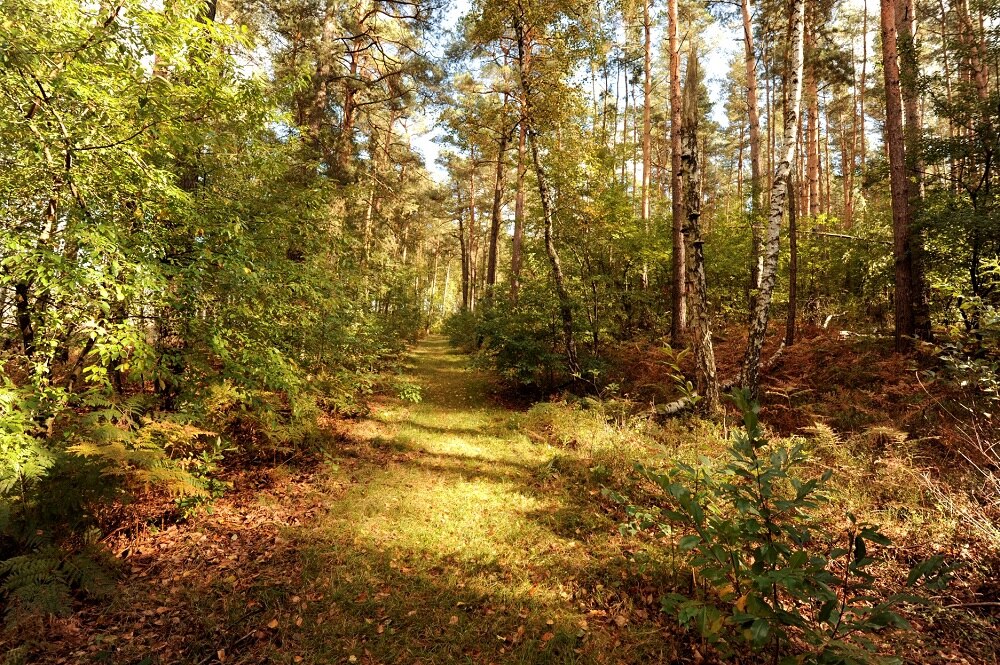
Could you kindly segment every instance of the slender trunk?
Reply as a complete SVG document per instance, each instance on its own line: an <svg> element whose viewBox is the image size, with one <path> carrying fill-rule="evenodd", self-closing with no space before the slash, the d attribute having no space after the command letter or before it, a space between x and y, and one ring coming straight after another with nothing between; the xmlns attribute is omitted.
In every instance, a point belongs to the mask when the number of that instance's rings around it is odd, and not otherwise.
<svg viewBox="0 0 1000 665"><path fill-rule="evenodd" d="M470 162L469 189L469 199L468 203L469 213L468 244L469 266L469 296L468 305L470 310L474 311L476 307L477 296L478 268L478 230L476 212L476 174L475 151L472 152Z"/></svg>
<svg viewBox="0 0 1000 665"><path fill-rule="evenodd" d="M797 242L797 217L795 205L790 205L788 211L789 223L788 227L789 241L789 291L785 338L785 346L793 346L795 339L797 304L797 277L798 265ZM791 201L795 201L795 173L789 175L789 197Z"/></svg>
<svg viewBox="0 0 1000 665"><path fill-rule="evenodd" d="M652 47L650 10L649 6L650 0L643 0L644 57L643 108L642 165L641 198L641 219L647 231L650 217L650 192L652 152L651 137L651 55Z"/></svg>
<svg viewBox="0 0 1000 665"><path fill-rule="evenodd" d="M862 48L862 58L859 89L859 118L860 126L859 130L860 144L859 150L860 156L860 171L862 175L862 183L866 167L867 146L866 135L865 96L867 84L867 56L868 26L868 7L867 0L864 0L863 9Z"/></svg>
<svg viewBox="0 0 1000 665"><path fill-rule="evenodd" d="M458 234L460 246L461 270L461 280L462 312L468 312L470 308L470 266L469 251L464 220L464 209L462 204L461 191L459 187L457 195Z"/></svg>
<svg viewBox="0 0 1000 665"><path fill-rule="evenodd" d="M624 86L624 107L622 116L621 155L621 185L626 188L626 192L628 192L626 176L627 168L627 163L628 129L631 87L631 83L629 78L628 65L623 66ZM634 205L634 197L632 202Z"/></svg>
<svg viewBox="0 0 1000 665"><path fill-rule="evenodd" d="M491 298L493 289L496 283L497 263L497 252L501 223L502 201L504 189L505 164L507 147L509 139L509 134L506 129L502 129L501 137L499 141L491 216L491 221L487 270L486 274L487 296ZM506 108L506 99L504 104Z"/></svg>
<svg viewBox="0 0 1000 665"><path fill-rule="evenodd" d="M820 212L820 189L818 127L819 104L818 95L818 83L814 64L815 60L815 33L814 18L810 15L807 20L809 25L806 31L806 52L809 63L806 69L806 87L805 94L807 105L806 149L807 198L808 206L807 214L815 218Z"/></svg>
<svg viewBox="0 0 1000 665"><path fill-rule="evenodd" d="M793 0L790 21L790 31L791 59L785 87L792 90L785 116L782 157L775 170L764 250L764 267L762 271L760 296L750 326L748 341L741 372L740 384L749 390L752 396L756 397L759 391L760 358L766 335L771 302L777 274L780 228L788 198L788 182L794 160L802 92L802 80L804 37L804 0Z"/></svg>
<svg viewBox="0 0 1000 665"><path fill-rule="evenodd" d="M886 97L886 144L888 152L893 230L893 242L895 265L894 307L895 311L895 342L897 351L906 351L911 347L910 340L915 332L913 305L914 298L913 261L911 242L911 225L903 130L903 113L901 96L896 27L897 0L881 0L881 28L884 76Z"/></svg>
<svg viewBox="0 0 1000 665"><path fill-rule="evenodd" d="M537 137L537 131L534 125L530 59L531 53L521 16L517 15L514 22L517 41L519 75L524 103L523 118L526 124L528 141L536 174L544 226L544 242L559 300L567 365L570 374L577 375L581 372L574 336L574 327L572 302L567 288L553 237L554 213L547 175L541 162Z"/></svg>
<svg viewBox="0 0 1000 665"><path fill-rule="evenodd" d="M683 229L684 207L681 178L681 159L682 147L681 136L682 108L680 70L678 0L668 0L668 43L670 62L670 97L671 115L670 128L671 152L672 241L672 275L673 281L672 302L671 343L678 346L686 328L685 265Z"/></svg>
<svg viewBox="0 0 1000 665"><path fill-rule="evenodd" d="M923 273L923 238L917 220L923 197L923 162L921 158L922 146L922 120L919 103L919 69L918 46L916 40L916 16L913 0L902 0L897 7L896 25L898 34L897 45L899 51L900 85L904 117L904 149L908 182L908 216L911 227L910 243L912 260L914 334L920 339L929 340L931 336L931 324L929 310L929 296Z"/></svg>
<svg viewBox="0 0 1000 665"><path fill-rule="evenodd" d="M518 300L520 284L520 277L522 265L522 248L524 227L525 201L525 178L527 170L526 153L526 124L522 118L519 124L518 153L517 162L517 181L515 199L515 210L511 260L511 295L514 302Z"/></svg>
<svg viewBox="0 0 1000 665"><path fill-rule="evenodd" d="M857 118L855 117L852 122L849 135L842 109L838 114L838 120L841 130L842 147L841 152L842 183L844 204L843 227L850 230L853 225L853 215L854 201L853 197L855 153L857 144ZM856 109L855 100L852 96L851 109Z"/></svg>
<svg viewBox="0 0 1000 665"><path fill-rule="evenodd" d="M763 258L761 250L762 222L762 212L763 206L762 197L763 187L761 171L760 136L760 122L758 108L756 62L753 41L753 30L749 0L741 0L741 7L744 36L745 64L747 83L747 107L749 130L751 178L750 182L751 272L751 288L750 311L754 310L754 303L760 284L761 265Z"/></svg>
<svg viewBox="0 0 1000 665"><path fill-rule="evenodd" d="M701 205L701 177L698 148L698 94L699 80L697 55L693 41L688 61L686 88L684 98L683 145L682 163L685 182L685 194L686 214L683 232L686 246L686 273L694 335L693 344L696 363L697 385L710 415L718 412L720 393L713 350L702 237L700 227Z"/></svg>
<svg viewBox="0 0 1000 665"><path fill-rule="evenodd" d="M30 288L27 282L18 282L15 286L15 304L17 325L21 336L22 345L22 349L26 357L31 359L36 351L35 338L35 333L31 313L31 309L28 301L29 297Z"/></svg>
<svg viewBox="0 0 1000 665"><path fill-rule="evenodd" d="M939 0L941 40L941 56L945 82L946 97L948 108L952 108L953 100L951 79L952 75L949 58L949 49L947 11L945 0ZM949 150L949 173L950 189L957 192L956 165L953 153ZM955 130L953 117L950 112L947 119L949 143L953 142L955 137Z"/></svg>
<svg viewBox="0 0 1000 665"><path fill-rule="evenodd" d="M827 101L823 104L822 113L824 117L823 132L823 160L821 164L821 172L824 185L823 203L821 213L828 215L831 213L832 203L832 163L830 155L830 124L829 101Z"/></svg>

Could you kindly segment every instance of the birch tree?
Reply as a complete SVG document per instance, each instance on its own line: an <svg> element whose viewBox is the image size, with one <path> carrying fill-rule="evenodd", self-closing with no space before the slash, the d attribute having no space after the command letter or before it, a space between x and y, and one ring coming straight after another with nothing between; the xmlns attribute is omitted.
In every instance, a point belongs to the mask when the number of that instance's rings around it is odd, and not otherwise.
<svg viewBox="0 0 1000 665"><path fill-rule="evenodd" d="M698 392L702 395L708 414L715 414L719 409L720 392L711 334L711 325L700 220L702 208L701 171L698 146L699 96L700 78L696 48L693 42L688 56L687 77L684 93L682 144L682 170L685 188L685 223L683 231L685 242L687 291L689 299Z"/></svg>
<svg viewBox="0 0 1000 665"><path fill-rule="evenodd" d="M671 307L671 343L677 346L686 327L685 268L683 229L684 208L681 178L681 163L682 143L681 139L682 103L681 99L678 0L668 0L668 43L670 62L670 107L671 111L670 128L671 160L672 234L672 273L673 283Z"/></svg>
<svg viewBox="0 0 1000 665"><path fill-rule="evenodd" d="M761 282L749 328L747 347L744 355L739 383L754 396L758 395L761 354L766 335L772 298L777 274L781 222L788 202L789 180L795 155L802 94L805 0L792 0L790 18L790 60L785 82L786 89L791 91L785 112L784 133L782 140L781 158L776 166L770 196L770 207L763 250L764 258L761 273Z"/></svg>

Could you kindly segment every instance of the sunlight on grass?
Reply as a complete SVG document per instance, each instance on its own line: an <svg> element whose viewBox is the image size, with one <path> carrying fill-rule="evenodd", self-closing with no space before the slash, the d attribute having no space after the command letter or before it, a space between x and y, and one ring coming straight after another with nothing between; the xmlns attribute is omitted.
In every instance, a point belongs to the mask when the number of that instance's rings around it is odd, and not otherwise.
<svg viewBox="0 0 1000 665"><path fill-rule="evenodd" d="M481 376L466 369L464 356L452 354L442 342L433 341L420 347L411 376L421 385L421 404L386 403L354 428L354 435L390 459L364 471L360 480L350 468L331 472L330 486L349 487L345 495L330 505L330 512L307 536L304 556L311 583L325 589L323 603L312 609L324 630L306 637L319 662L369 653L371 662L468 662L555 663L602 662L602 658L582 658L583 616L571 603L563 584L593 560L568 529L555 530L572 510L570 496L538 487L541 470L559 453L557 448L528 440L509 413L490 405Z"/></svg>

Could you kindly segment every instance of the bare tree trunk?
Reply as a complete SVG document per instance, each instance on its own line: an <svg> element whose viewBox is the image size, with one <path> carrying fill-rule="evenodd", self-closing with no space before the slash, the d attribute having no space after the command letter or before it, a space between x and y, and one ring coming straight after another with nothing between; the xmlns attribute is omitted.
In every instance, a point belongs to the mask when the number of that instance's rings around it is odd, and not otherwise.
<svg viewBox="0 0 1000 665"><path fill-rule="evenodd" d="M843 227L848 229L852 228L854 202L853 195L855 154L857 143L857 117L853 119L849 134L842 109L838 113L838 122L841 132L841 160L843 199L844 210L843 215ZM850 108L854 109L856 100L852 97Z"/></svg>
<svg viewBox="0 0 1000 665"><path fill-rule="evenodd" d="M509 139L509 134L506 128L501 128L501 135L499 140L492 206L487 268L486 275L487 297L492 299L493 289L496 283L498 245L501 223L502 202L504 189L506 150ZM507 102L505 94L504 107L505 109Z"/></svg>
<svg viewBox="0 0 1000 665"><path fill-rule="evenodd" d="M649 5L652 0L643 0L644 61L643 102L642 166L641 195L641 219L645 233L649 232L651 171L652 159L651 130L651 57L652 45L650 9ZM648 263L644 260L642 269L643 289L648 288Z"/></svg>
<svg viewBox="0 0 1000 665"><path fill-rule="evenodd" d="M808 216L816 217L820 212L820 189L818 127L819 104L818 95L818 83L815 68L815 32L814 19L811 12L807 19L808 25L806 32L806 52L810 63L806 67L806 87L805 94L807 105L806 154L807 163L806 167L807 185Z"/></svg>
<svg viewBox="0 0 1000 665"><path fill-rule="evenodd" d="M683 146L682 162L685 187L686 219L683 232L686 246L686 273L694 334L693 345L695 357L698 392L702 395L708 412L713 415L719 411L720 392L713 350L702 237L700 227L701 205L701 177L698 147L698 90L700 81L696 48L693 41L688 59L687 78L684 97Z"/></svg>
<svg viewBox="0 0 1000 665"><path fill-rule="evenodd" d="M867 48L868 26L868 7L867 0L864 0L863 9L862 50L862 61L859 88L859 97L860 145L859 149L860 157L860 169L862 176L862 182L866 167L867 148L866 135L865 96L867 84Z"/></svg>
<svg viewBox="0 0 1000 665"><path fill-rule="evenodd" d="M789 289L788 308L786 321L785 346L792 346L795 340L797 305L797 280L798 264L797 241L797 220L796 207L793 203L788 209L789 224L788 228L789 238ZM789 200L795 202L795 176L794 171L789 177Z"/></svg>
<svg viewBox="0 0 1000 665"><path fill-rule="evenodd" d="M473 151L470 162L469 189L469 200L468 204L469 212L468 244L469 266L469 294L468 307L472 311L476 309L478 278L478 229L476 213L476 173L475 152Z"/></svg>
<svg viewBox="0 0 1000 665"><path fill-rule="evenodd" d="M791 58L785 86L792 91L785 115L782 157L776 168L771 192L770 207L764 253L764 267L762 272L760 296L750 326L747 346L741 371L740 384L749 390L752 396L756 397L759 391L759 377L761 353L765 340L771 303L777 274L780 228L788 197L788 184L794 158L798 129L802 90L805 0L792 0L790 20L790 42Z"/></svg>
<svg viewBox="0 0 1000 665"><path fill-rule="evenodd" d="M881 28L884 76L886 97L886 144L888 152L893 228L893 242L895 265L894 307L895 311L895 349L900 352L908 350L915 330L913 306L914 298L913 259L911 243L912 236L903 129L903 115L898 57L896 26L897 0L881 0Z"/></svg>
<svg viewBox="0 0 1000 665"><path fill-rule="evenodd" d="M921 143L922 121L919 103L919 62L916 35L917 22L913 0L902 0L897 7L896 25L898 34L897 45L899 52L900 84L904 115L904 148L908 181L908 214L911 226L915 225L924 194L923 177L924 164L921 158L922 147ZM923 271L923 235L920 230L911 228L911 244L914 298L913 306L914 334L922 340L929 340L931 336L931 323L929 309L929 297Z"/></svg>
<svg viewBox="0 0 1000 665"><path fill-rule="evenodd" d="M519 75L524 103L523 115L535 170L543 216L545 249L549 259L560 305L565 349L568 371L574 375L579 374L580 368L574 336L574 329L572 301L568 292L553 237L554 212L547 176L540 159L536 130L534 125L530 62L531 54L521 15L516 15L514 21L518 52Z"/></svg>
<svg viewBox="0 0 1000 665"><path fill-rule="evenodd" d="M760 276L763 257L761 249L762 241L762 233L763 187L761 169L760 138L760 123L758 110L756 60L753 43L753 30L749 0L741 0L741 7L744 35L745 63L747 82L747 107L749 130L751 178L750 187L751 204L750 215L751 237L751 285L749 307L751 313L755 308L755 303L760 284Z"/></svg>
<svg viewBox="0 0 1000 665"><path fill-rule="evenodd" d="M469 250L464 221L464 209L462 205L461 190L460 186L456 193L457 202L458 232L460 247L461 269L461 276L462 312L468 312L470 309L470 262Z"/></svg>
<svg viewBox="0 0 1000 665"><path fill-rule="evenodd" d="M651 152L651 57L652 45L649 0L643 0L644 59L643 106L643 134L642 149L643 171L641 187L641 219L646 226L650 217L650 210Z"/></svg>
<svg viewBox="0 0 1000 665"><path fill-rule="evenodd" d="M681 138L682 106L680 77L679 24L677 0L668 0L668 46L670 53L670 95L671 117L670 128L671 150L672 244L672 274L673 280L672 301L671 344L678 345L686 328L685 265L683 230L684 206L681 179L681 161L682 145Z"/></svg>
<svg viewBox="0 0 1000 665"><path fill-rule="evenodd" d="M832 172L830 152L830 125L829 100L822 105L822 114L824 118L822 135L823 153L823 158L820 166L821 180L823 187L821 214L830 215L832 206Z"/></svg>
<svg viewBox="0 0 1000 665"><path fill-rule="evenodd" d="M947 11L945 0L939 0L941 41L941 55L945 82L946 98L949 109L953 104L952 81L952 73L949 58L949 49ZM956 162L953 154L949 154L949 186L952 191L957 191ZM955 138L955 129L953 116L948 114L948 136L950 141Z"/></svg>
<svg viewBox="0 0 1000 665"><path fill-rule="evenodd" d="M515 209L511 259L511 295L514 302L518 300L520 284L520 277L522 265L522 248L524 228L525 200L525 178L527 170L526 153L526 125L522 117L519 123L518 153L517 164L517 181L515 199Z"/></svg>

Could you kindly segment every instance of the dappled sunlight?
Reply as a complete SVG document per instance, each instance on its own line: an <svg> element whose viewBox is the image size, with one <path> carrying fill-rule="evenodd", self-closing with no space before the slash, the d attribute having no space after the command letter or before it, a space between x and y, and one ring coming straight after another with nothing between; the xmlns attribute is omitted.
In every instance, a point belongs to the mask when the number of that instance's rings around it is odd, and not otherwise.
<svg viewBox="0 0 1000 665"><path fill-rule="evenodd" d="M352 437L370 445L378 463L372 467L332 466L327 482L332 492L342 490L320 522L295 534L302 543L311 584L327 589L321 615L333 633L313 638L312 650L342 656L359 629L357 621L379 621L368 645L389 663L416 648L438 662L449 662L472 649L524 662L578 662L585 618L573 604L564 584L598 563L572 532L576 523L565 516L576 512L569 496L543 487L544 468L559 452L552 446L531 441L511 423L509 414L488 402L482 376L465 368L465 357L451 353L440 339L431 339L412 353L417 366L410 374L421 386L423 400L416 405L394 400L381 404L371 417L353 425ZM406 636L393 642L385 639L391 628L406 631Z"/></svg>

